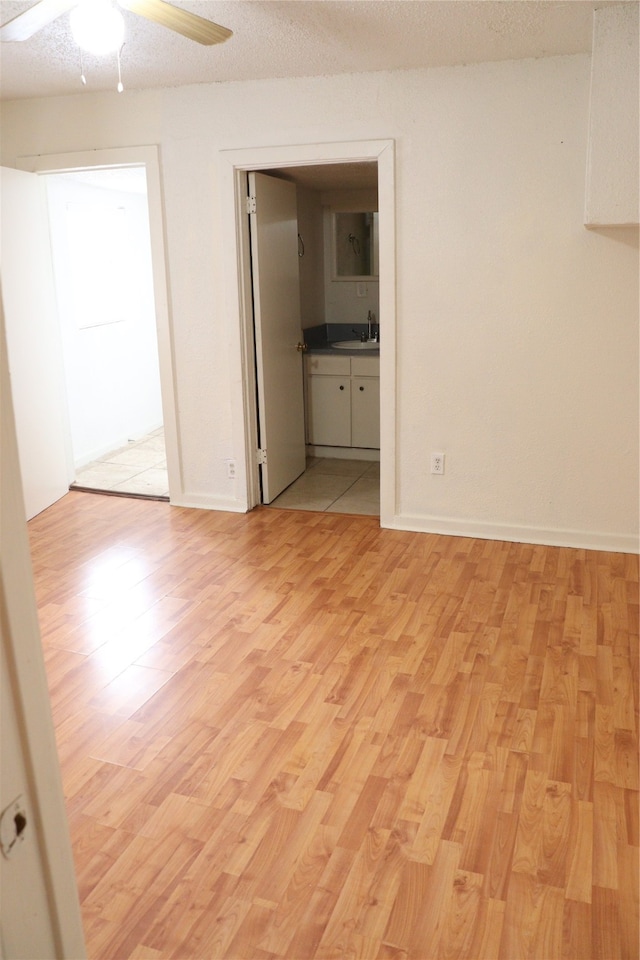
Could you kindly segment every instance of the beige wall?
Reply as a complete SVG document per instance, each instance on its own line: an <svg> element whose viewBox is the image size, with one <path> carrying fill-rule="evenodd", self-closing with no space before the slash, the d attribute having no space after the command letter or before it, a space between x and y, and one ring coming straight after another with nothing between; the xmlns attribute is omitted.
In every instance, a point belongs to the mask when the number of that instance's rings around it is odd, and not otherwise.
<svg viewBox="0 0 640 960"><path fill-rule="evenodd" d="M639 143L640 95L639 3L618 3L594 11L589 138L586 186L585 223L594 225L639 224Z"/></svg>
<svg viewBox="0 0 640 960"><path fill-rule="evenodd" d="M636 549L638 520L638 311L637 230L619 227L587 232L583 225L591 58L578 56L462 67L304 79L204 85L139 93L90 95L4 104L1 162L13 166L19 156L155 143L160 147L177 390L185 491L203 502L234 498L241 505L245 493L226 477L226 457L243 458L245 438L232 419L232 395L242 371L224 300L229 284L237 282L224 271L217 170L220 149L385 138L396 140L397 315L397 460L383 467L394 474L398 497L392 525L406 528L618 549ZM431 450L446 452L446 475L432 478L428 464Z"/></svg>

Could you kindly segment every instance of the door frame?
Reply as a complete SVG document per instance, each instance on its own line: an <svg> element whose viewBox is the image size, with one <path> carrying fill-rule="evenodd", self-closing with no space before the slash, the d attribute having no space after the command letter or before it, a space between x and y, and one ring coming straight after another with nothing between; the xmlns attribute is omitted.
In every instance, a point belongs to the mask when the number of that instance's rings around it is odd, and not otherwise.
<svg viewBox="0 0 640 960"><path fill-rule="evenodd" d="M162 196L158 147L151 145L86 151L74 153L18 157L15 165L18 169L41 175L78 172L84 170L139 166L145 166L147 185L147 204L148 208L160 380L170 501L182 502L183 492L179 429L175 391L174 356L172 329L170 320L162 209Z"/></svg>
<svg viewBox="0 0 640 960"><path fill-rule="evenodd" d="M395 140L387 139L248 148L219 151L218 182L221 208L222 234L231 241L225 245L223 262L226 293L226 305L230 323L230 357L237 357L239 370L232 386L232 412L234 436L243 438L244 458L238 457L238 482L245 485L247 509L251 510L260 503L259 465L258 460L257 393L255 381L253 315L249 228L246 210L246 173L253 170L265 171L293 166L371 161L377 162L380 222L379 255L380 312L382 331L380 350L381 445L380 452L380 524L390 528L396 513L396 277L395 252Z"/></svg>

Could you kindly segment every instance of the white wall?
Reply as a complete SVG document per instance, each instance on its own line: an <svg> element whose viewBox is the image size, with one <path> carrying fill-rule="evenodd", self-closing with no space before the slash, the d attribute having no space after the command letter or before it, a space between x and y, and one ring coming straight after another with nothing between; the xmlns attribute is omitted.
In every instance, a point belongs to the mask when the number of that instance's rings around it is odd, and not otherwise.
<svg viewBox="0 0 640 960"><path fill-rule="evenodd" d="M350 329L355 323L362 324L367 323L368 313L371 309L376 324L379 320L382 328L384 325L384 318L380 317L379 306L379 283L377 279L369 278L365 281L335 281L328 273L326 277L325 296L325 314L327 323L343 324ZM363 295L359 296L359 290Z"/></svg>
<svg viewBox="0 0 640 960"><path fill-rule="evenodd" d="M301 320L303 329L326 323L341 323L350 328L355 323L365 323L369 309L378 319L379 313L379 285L377 277L362 284L344 280L334 281L332 273L331 212L339 210L346 211L377 210L377 191L362 191L349 189L321 192L297 186L298 214L298 228L304 243L304 255L299 259Z"/></svg>
<svg viewBox="0 0 640 960"><path fill-rule="evenodd" d="M397 310L397 463L390 465L398 481L395 526L618 549L636 549L638 521L638 316L637 230L586 231L583 222L590 69L588 55L393 73L207 85L119 95L101 94L9 103L3 106L3 162L12 165L18 156L150 143L160 144L185 493L204 502L227 497L246 502L245 491L226 478L226 457L243 458L245 436L232 420L232 396L242 375L236 331L230 330L224 292L235 280L223 271L225 237L220 235L216 169L220 150L268 145L387 138L396 139ZM428 471L431 450L446 452L446 475L433 478Z"/></svg>
<svg viewBox="0 0 640 960"><path fill-rule="evenodd" d="M297 207L299 240L302 244L299 251L300 303L301 327L305 329L325 323L324 286L324 262L322 206L319 192L297 186Z"/></svg>
<svg viewBox="0 0 640 960"><path fill-rule="evenodd" d="M74 463L78 467L162 425L162 413L146 193L136 193L108 188L110 170L99 174L104 179L105 187L78 182L66 175L50 175L47 179L54 265L61 327ZM126 262L133 284L126 294L126 309L120 320L94 326L92 316L79 317L75 308L67 217L68 204L85 205L91 210L122 208L126 221Z"/></svg>
<svg viewBox="0 0 640 960"><path fill-rule="evenodd" d="M639 79L640 64L639 47L639 3L620 3L594 11L589 141L586 186L585 223L592 225L619 224L639 224Z"/></svg>
<svg viewBox="0 0 640 960"><path fill-rule="evenodd" d="M364 281L335 280L333 259L335 255L333 232L333 212L368 211L378 211L378 198L376 189L357 190L352 189L336 189L322 193L324 209L325 314L327 323L341 323L351 328L354 323L365 323L370 310L377 322L383 323L379 309L379 278L370 278Z"/></svg>

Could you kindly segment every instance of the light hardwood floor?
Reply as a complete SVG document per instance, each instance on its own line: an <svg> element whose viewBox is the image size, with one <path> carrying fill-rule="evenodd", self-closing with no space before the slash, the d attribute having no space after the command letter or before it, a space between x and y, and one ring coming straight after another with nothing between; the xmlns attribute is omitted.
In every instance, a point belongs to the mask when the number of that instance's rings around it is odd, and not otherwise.
<svg viewBox="0 0 640 960"><path fill-rule="evenodd" d="M635 556L380 530L377 518L259 509L245 516L174 508L164 504L72 493L29 523L37 596L89 954L92 960L130 958L269 960L311 958L521 960L634 958L638 951L638 565Z"/></svg>

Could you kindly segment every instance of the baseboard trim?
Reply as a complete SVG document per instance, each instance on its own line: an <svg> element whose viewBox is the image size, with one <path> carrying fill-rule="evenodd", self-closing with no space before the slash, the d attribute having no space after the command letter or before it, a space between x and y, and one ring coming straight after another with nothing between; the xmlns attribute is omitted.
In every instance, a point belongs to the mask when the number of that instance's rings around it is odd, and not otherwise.
<svg viewBox="0 0 640 960"><path fill-rule="evenodd" d="M380 461L380 450L373 448L335 447L306 444L306 455L321 458L344 459L352 460L373 461Z"/></svg>
<svg viewBox="0 0 640 960"><path fill-rule="evenodd" d="M386 528L406 531L437 534L553 546L634 554L640 553L640 537L632 535L573 530L551 529L486 523L452 518L440 518L425 516L395 515L388 522L385 518L381 524Z"/></svg>
<svg viewBox="0 0 640 960"><path fill-rule="evenodd" d="M640 540L639 536L588 531L553 529L487 523L449 518L397 514L389 518L381 517L381 526L385 528L418 533L426 533L549 546L564 547L630 554L640 554ZM188 508L205 509L238 513L248 513L247 501L191 494L171 499L171 505Z"/></svg>

